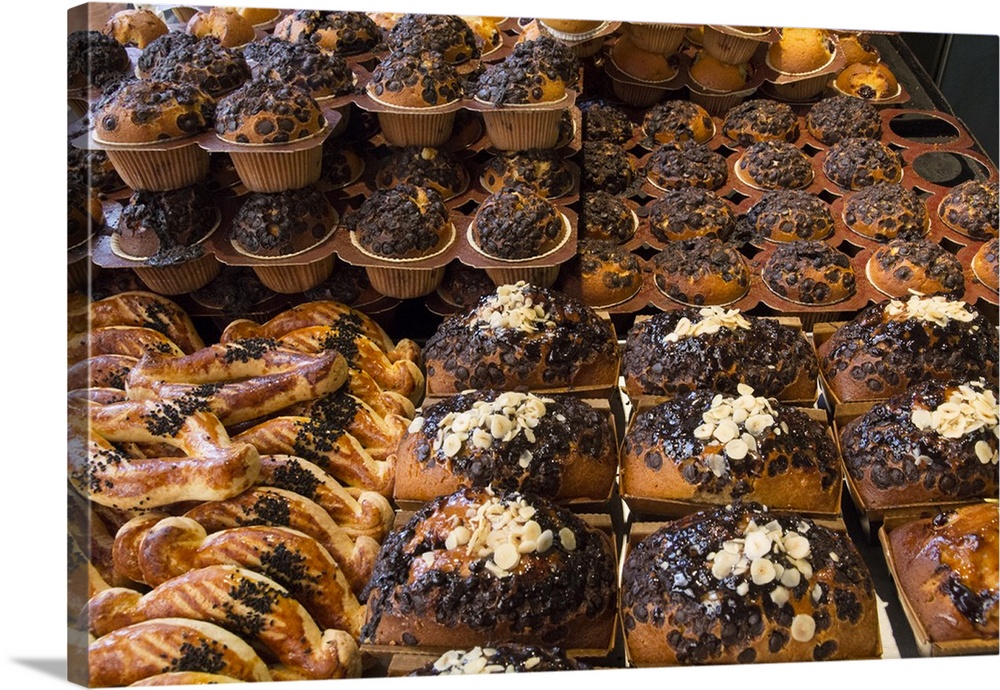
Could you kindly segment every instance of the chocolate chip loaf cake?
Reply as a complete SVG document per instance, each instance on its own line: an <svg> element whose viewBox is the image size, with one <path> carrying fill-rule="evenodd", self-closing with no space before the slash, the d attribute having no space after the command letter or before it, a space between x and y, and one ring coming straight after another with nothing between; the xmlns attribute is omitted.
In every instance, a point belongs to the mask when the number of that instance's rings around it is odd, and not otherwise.
<svg viewBox="0 0 1000 690"><path fill-rule="evenodd" d="M457 675L582 670L587 666L569 657L559 648L541 647L529 645L507 644L495 644L484 648L477 646L470 649L450 650L434 661L409 674L413 676L440 675Z"/></svg>
<svg viewBox="0 0 1000 690"><path fill-rule="evenodd" d="M617 444L607 416L581 400L570 396L547 397L526 393L480 390L456 395L430 405L416 417L395 450L396 476L394 495L397 500L428 500L470 486L527 492L561 502L578 499L607 500L617 471Z"/></svg>
<svg viewBox="0 0 1000 690"><path fill-rule="evenodd" d="M471 388L488 388L539 391L565 387L582 388L606 385L614 381L618 368L618 347L611 325L580 301L557 292L519 282L515 284L499 286L496 292L481 299L475 307L447 318L428 340L424 352L429 393L439 395L456 393Z"/></svg>
<svg viewBox="0 0 1000 690"><path fill-rule="evenodd" d="M648 319L638 321L628 334L624 352L623 371L629 396L652 395L675 396L703 388L729 394L737 394L737 386L742 383L752 387L758 395L788 399L806 399L814 395L818 366L810 344L800 332L773 319L763 318L720 307L682 309L656 314Z"/></svg>
<svg viewBox="0 0 1000 690"><path fill-rule="evenodd" d="M626 559L622 575L621 606L627 650L636 666L715 664L874 658L880 649L875 589L867 567L846 533L836 532L796 515L774 516L755 502L692 514L663 528L634 545Z"/></svg>
<svg viewBox="0 0 1000 690"><path fill-rule="evenodd" d="M826 387L842 402L887 398L925 380L972 379L982 377L995 384L998 377L997 349L998 345L996 330L974 306L943 296L924 297L913 295L906 301L895 299L871 305L841 327L826 341L819 345L818 353Z"/></svg>
<svg viewBox="0 0 1000 690"><path fill-rule="evenodd" d="M377 644L438 646L487 645L500 641L560 646L569 649L601 649L609 646L616 612L616 568L609 537L571 513L535 496L484 489L464 489L426 504L400 529L390 534L383 544L370 581L363 594L369 609L361 640Z"/></svg>
<svg viewBox="0 0 1000 690"><path fill-rule="evenodd" d="M729 395L706 389L696 390L638 413L625 436L622 457L622 491L623 495L694 503L725 505L736 499L759 501L774 509L831 514L839 513L841 477L840 465L833 438L828 434L826 425L809 417L805 412L758 395L747 384L737 384L737 395Z"/></svg>
<svg viewBox="0 0 1000 690"><path fill-rule="evenodd" d="M997 640L1000 596L998 589L998 509L996 504L976 503L900 525L890 531L888 537L898 587L931 642L965 641L979 639Z"/></svg>
<svg viewBox="0 0 1000 690"><path fill-rule="evenodd" d="M868 510L985 498L998 498L998 410L995 386L977 379L967 383L928 381L916 385L875 406L846 425L841 434L841 447L845 466L853 481L855 489Z"/></svg>

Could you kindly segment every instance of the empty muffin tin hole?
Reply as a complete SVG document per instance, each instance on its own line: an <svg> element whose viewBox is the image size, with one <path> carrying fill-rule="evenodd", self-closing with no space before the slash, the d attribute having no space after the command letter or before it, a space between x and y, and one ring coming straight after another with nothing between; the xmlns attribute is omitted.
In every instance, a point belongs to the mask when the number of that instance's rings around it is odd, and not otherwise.
<svg viewBox="0 0 1000 690"><path fill-rule="evenodd" d="M932 151L921 154L914 159L912 167L917 174L925 180L938 185L952 187L973 179L984 179L988 178L988 172L981 163L974 159L955 152L939 151Z"/></svg>
<svg viewBox="0 0 1000 690"><path fill-rule="evenodd" d="M890 130L897 135L907 140L922 143L946 143L958 139L960 132L950 123L938 117L924 113L907 113L893 117L889 123Z"/></svg>

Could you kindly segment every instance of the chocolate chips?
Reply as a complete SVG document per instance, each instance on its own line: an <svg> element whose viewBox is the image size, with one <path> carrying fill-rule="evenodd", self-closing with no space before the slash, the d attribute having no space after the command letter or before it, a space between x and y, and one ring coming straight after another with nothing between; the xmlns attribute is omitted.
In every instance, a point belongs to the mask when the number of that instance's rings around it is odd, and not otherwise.
<svg viewBox="0 0 1000 690"><path fill-rule="evenodd" d="M881 182L898 182L902 175L902 158L898 152L877 140L857 137L847 137L828 149L823 165L824 172L829 179L843 189L856 190Z"/></svg>
<svg viewBox="0 0 1000 690"><path fill-rule="evenodd" d="M810 133L824 144L833 145L845 138L858 137L877 139L881 134L881 119L876 108L865 100L848 96L839 95L821 100L810 109L806 116L806 124Z"/></svg>
<svg viewBox="0 0 1000 690"><path fill-rule="evenodd" d="M439 245L450 222L450 215L440 196L434 189L403 183L389 189L377 190L355 211L347 215L345 222L348 229L355 234L360 245L375 254L391 258L414 258L427 255Z"/></svg>

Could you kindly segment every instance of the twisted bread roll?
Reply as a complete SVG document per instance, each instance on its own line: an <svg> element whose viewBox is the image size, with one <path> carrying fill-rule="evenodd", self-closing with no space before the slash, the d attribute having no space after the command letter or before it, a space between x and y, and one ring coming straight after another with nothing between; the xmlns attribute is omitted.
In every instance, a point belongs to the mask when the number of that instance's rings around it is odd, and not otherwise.
<svg viewBox="0 0 1000 690"><path fill-rule="evenodd" d="M119 354L101 354L84 359L70 366L67 373L67 390L75 390L87 388L114 388L124 391L127 377L131 369L139 360L135 357Z"/></svg>
<svg viewBox="0 0 1000 690"><path fill-rule="evenodd" d="M158 294L140 291L127 291L94 302L78 301L70 305L68 317L70 334L80 334L90 330L112 326L131 326L149 328L160 332L179 347L185 353L190 353L204 347L204 343L187 313L174 302Z"/></svg>
<svg viewBox="0 0 1000 690"><path fill-rule="evenodd" d="M302 352L321 352L327 350L335 350L343 354L353 367L367 372L382 389L402 394L416 405L422 399L424 390L424 376L418 365L409 359L403 358L391 359L388 351L381 350L375 341L350 327L319 325L293 330L279 337L278 342L283 346Z"/></svg>
<svg viewBox="0 0 1000 690"><path fill-rule="evenodd" d="M176 404L148 401L124 401L104 405L80 399L70 399L68 461L67 466L70 483L80 493L96 503L119 508L151 508L189 500L216 500L230 497L250 486L261 468L258 453L252 445L231 441L223 425L215 415L202 411L189 411ZM183 454L152 457L131 457L114 445L122 443L146 443L163 444Z"/></svg>
<svg viewBox="0 0 1000 690"><path fill-rule="evenodd" d="M244 638L259 642L285 666L307 678L324 679L360 676L360 654L356 643L349 633L341 630L321 630L307 612L284 588L265 576L236 566L214 565L190 571L161 584L146 594L124 588L107 589L88 603L88 615L91 632L100 636L130 625L159 618L183 617L218 625Z"/></svg>
<svg viewBox="0 0 1000 690"><path fill-rule="evenodd" d="M353 539L365 536L381 542L390 530L395 517L394 511L387 498L376 492L351 487L346 488L318 466L304 459L288 455L261 455L261 470L255 485L283 489L300 495L312 501L324 509L333 520Z"/></svg>
<svg viewBox="0 0 1000 690"><path fill-rule="evenodd" d="M73 490L67 490L67 526L71 553L78 550L83 558L87 560L88 564L101 579L119 584L114 572L112 555L113 551L114 538L92 505ZM72 557L69 562L71 572L74 567L74 561Z"/></svg>
<svg viewBox="0 0 1000 690"><path fill-rule="evenodd" d="M264 682L272 680L267 667L250 645L235 635L216 625L202 621L169 617L139 622L111 631L90 644L88 652L89 683L91 687L116 687L126 685L167 672L179 670L219 673L239 680Z"/></svg>
<svg viewBox="0 0 1000 690"><path fill-rule="evenodd" d="M139 562L139 558L141 543L147 532L161 520L168 518L169 514L161 512L152 512L147 514L134 517L119 528L114 538L113 549L113 565L120 584L124 584L122 580L138 583L145 583L145 577Z"/></svg>
<svg viewBox="0 0 1000 690"><path fill-rule="evenodd" d="M394 461L390 458L379 460L375 458L352 436L342 429L326 423L322 420L305 417L282 416L273 418L235 436L233 440L251 444L262 454L287 454L302 457L315 463L338 480L348 485L378 492L387 497L391 496L394 482Z"/></svg>
<svg viewBox="0 0 1000 690"><path fill-rule="evenodd" d="M367 582L378 554L379 543L364 535L354 540L317 504L297 494L279 489L263 487L248 490L229 500L202 503L186 512L183 516L195 520L209 533L245 526L260 525L287 527L306 534L320 543L339 565L354 592L359 592Z"/></svg>
<svg viewBox="0 0 1000 690"><path fill-rule="evenodd" d="M366 614L353 594L337 563L316 540L300 532L288 528L257 525L224 530L211 535L196 521L186 517L169 517L155 523L143 536L139 548L138 561L145 583L154 587L192 570L212 565L234 565L261 573L287 589L321 627L345 630L357 639Z"/></svg>
<svg viewBox="0 0 1000 690"><path fill-rule="evenodd" d="M295 403L313 399L333 392L342 386L347 376L347 364L343 357L332 351L315 354L307 354L281 347L273 340L255 339L205 347L189 355L175 357L152 354L144 356L130 371L127 384L130 398L140 400L175 400L183 406L210 410L225 424L232 424L269 414Z"/></svg>
<svg viewBox="0 0 1000 690"><path fill-rule="evenodd" d="M187 671L162 673L133 683L128 687L164 686L185 685L219 684L228 683L239 683L239 680L223 675L203 672Z"/></svg>
<svg viewBox="0 0 1000 690"><path fill-rule="evenodd" d="M155 352L171 356L180 356L185 353L171 340L163 334L150 328L135 326L106 326L70 336L67 347L69 367L89 357L105 354L119 354L138 358L150 352Z"/></svg>
<svg viewBox="0 0 1000 690"><path fill-rule="evenodd" d="M409 419L395 414L381 415L361 399L350 394L343 388L333 394L307 402L295 404L282 411L282 415L310 417L316 423L333 428L340 428L358 440L375 459L383 459L391 452L406 433L409 423Z"/></svg>

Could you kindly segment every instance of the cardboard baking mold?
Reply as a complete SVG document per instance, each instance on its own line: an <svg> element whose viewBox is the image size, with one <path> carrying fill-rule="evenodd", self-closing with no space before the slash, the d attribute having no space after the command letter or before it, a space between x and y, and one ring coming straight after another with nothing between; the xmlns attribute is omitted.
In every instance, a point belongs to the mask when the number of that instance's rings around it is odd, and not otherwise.
<svg viewBox="0 0 1000 690"><path fill-rule="evenodd" d="M975 638L958 640L934 641L927 632L923 622L917 614L908 595L899 585L898 571L895 556L889 536L892 530L914 519L910 517L887 517L878 530L878 539L890 575L896 588L896 592L914 637L919 655L926 657L954 656L976 654L997 654L997 640ZM990 504L996 501L985 501Z"/></svg>
<svg viewBox="0 0 1000 690"><path fill-rule="evenodd" d="M648 519L652 516L674 519L696 512L723 507L725 503L713 503L691 500L671 499L640 494L629 494L622 492L621 497L637 520ZM794 507L780 508L768 507L776 514L798 514L812 518L828 520L838 520L841 515L841 490L843 483L839 481L835 494L827 510L801 510ZM835 461L843 467L839 452L839 445L835 442L833 429L829 426L826 411L811 407L801 407L788 403L782 403L798 410L815 422L823 425L837 453ZM669 399L661 396L644 396L633 402L633 412L625 433L627 439L638 416ZM752 492L743 496L742 500L751 501L755 498ZM624 474L624 463L620 461L620 473ZM621 451L624 453L624 442Z"/></svg>
<svg viewBox="0 0 1000 690"><path fill-rule="evenodd" d="M608 513L608 503L614 495L614 481L609 488L608 495L601 500L595 500L591 498L571 497L558 501L557 505L579 513ZM603 412L609 424L618 449L618 432L610 401L606 398L583 398L583 401L593 409ZM416 511L427 502L398 495L394 492L393 497L394 504L402 511ZM440 397L425 397L417 411L417 416L422 415L420 411L449 398Z"/></svg>

